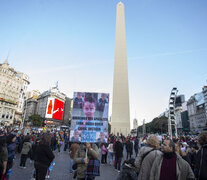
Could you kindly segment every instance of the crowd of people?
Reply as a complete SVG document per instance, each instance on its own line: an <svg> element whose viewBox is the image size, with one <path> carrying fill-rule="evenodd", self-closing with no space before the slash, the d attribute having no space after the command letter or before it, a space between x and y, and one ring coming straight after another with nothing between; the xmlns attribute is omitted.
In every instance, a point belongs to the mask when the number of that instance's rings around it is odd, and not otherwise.
<svg viewBox="0 0 207 180"><path fill-rule="evenodd" d="M13 164L17 153L20 154L19 168L26 169L26 164L28 157L32 163L34 161L34 170L32 179L40 180L44 180L45 178L49 178L50 167L54 165L53 159L54 161L55 156L53 152L57 149L58 153L60 153L60 148L64 141L65 143L64 151L68 148L69 140L69 136L67 132L63 133L64 132L37 132L31 131L25 134L24 128L22 131L15 130L11 128L0 129L0 176L1 180L9 180L10 174L11 176Z"/></svg>
<svg viewBox="0 0 207 180"><path fill-rule="evenodd" d="M57 151L57 155L59 155L62 149L69 152L70 167L68 168L74 179L81 180L94 180L98 175L99 177L103 166L108 165L112 168L117 171L117 177L113 177L114 180L189 180L193 179L202 180L207 180L207 132L203 132L198 136L182 136L170 139L168 136L162 136L150 134L140 137L132 137L116 136L111 133L108 137L107 142L88 143L72 142L69 141L69 132L67 131L33 132L17 131L5 128L0 130L0 176L2 180L8 180L12 172L13 163L17 153L20 154L19 168L26 169L27 160L34 162L33 179L42 180L49 178L50 172L55 163L55 155L54 151Z"/></svg>
<svg viewBox="0 0 207 180"><path fill-rule="evenodd" d="M207 132L203 132L198 136L181 136L177 138L170 139L169 137L165 136L150 135L139 138L135 137L128 137L109 135L108 143L94 144L86 151L88 145L73 143L70 150L71 154L71 161L75 164L77 169L75 173L78 179L82 180L86 178L85 172L88 168L87 162L92 158L90 157L98 159L98 151L101 155L101 164L107 164L112 166L119 174L116 180L191 180L195 179L200 180L207 180ZM88 180L94 180L96 176L88 176ZM71 172L72 174L72 167Z"/></svg>

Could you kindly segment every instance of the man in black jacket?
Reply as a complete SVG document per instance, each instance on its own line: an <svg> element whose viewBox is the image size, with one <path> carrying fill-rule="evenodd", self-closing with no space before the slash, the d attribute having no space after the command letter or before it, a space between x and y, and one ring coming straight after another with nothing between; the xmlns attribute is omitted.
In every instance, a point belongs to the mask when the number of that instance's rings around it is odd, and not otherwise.
<svg viewBox="0 0 207 180"><path fill-rule="evenodd" d="M118 172L120 172L121 163L123 156L123 145L120 138L119 138L115 144L115 152L116 160L115 169L118 169Z"/></svg>
<svg viewBox="0 0 207 180"><path fill-rule="evenodd" d="M40 140L40 144L36 147L35 153L35 164L34 162L36 173L36 180L45 180L45 177L47 173L47 171L51 163L55 157L50 147L50 135L48 134L43 134Z"/></svg>
<svg viewBox="0 0 207 180"><path fill-rule="evenodd" d="M133 153L133 144L129 139L126 144L127 158L126 157L127 161L129 156L130 160Z"/></svg>
<svg viewBox="0 0 207 180"><path fill-rule="evenodd" d="M199 135L198 142L201 148L200 149L197 154L196 161L196 171L195 175L196 173L196 178L199 180L206 180L207 178L207 170L206 172L207 168L207 132L204 132Z"/></svg>

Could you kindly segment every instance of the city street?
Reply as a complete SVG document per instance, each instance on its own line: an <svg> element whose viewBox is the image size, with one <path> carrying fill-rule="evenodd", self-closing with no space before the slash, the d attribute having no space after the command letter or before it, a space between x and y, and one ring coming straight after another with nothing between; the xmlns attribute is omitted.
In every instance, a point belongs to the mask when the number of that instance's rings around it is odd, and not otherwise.
<svg viewBox="0 0 207 180"><path fill-rule="evenodd" d="M58 156L57 152L53 153L55 154L55 165L53 170L50 175L50 179L53 180L71 180L73 179L73 175L70 175L69 170L69 156L68 151L64 152L65 151L61 151L61 152ZM27 159L26 166L28 168L24 169L19 168L20 158L20 154L17 154L17 158L15 159L14 164L11 175L10 180L20 180L18 179L25 180L30 180L32 176L32 171L34 170L34 166L33 163L30 163L30 159ZM115 180L118 175L118 172L114 170L115 169L111 166L107 164L108 165L101 165L101 167L100 171L101 175L100 177L96 177L97 180Z"/></svg>

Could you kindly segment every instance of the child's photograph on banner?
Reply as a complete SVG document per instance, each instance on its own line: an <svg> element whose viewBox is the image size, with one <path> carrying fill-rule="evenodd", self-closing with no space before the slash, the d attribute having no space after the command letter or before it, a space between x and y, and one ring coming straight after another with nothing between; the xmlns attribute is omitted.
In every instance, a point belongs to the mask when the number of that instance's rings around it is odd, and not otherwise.
<svg viewBox="0 0 207 180"><path fill-rule="evenodd" d="M102 132L107 133L108 131L108 118L109 98L109 94L105 93L98 93L78 92L74 92L74 97L73 106L72 117L71 128L70 126L71 131L79 131L80 135L80 141L83 142L96 142L98 141L97 132ZM74 141L74 139L72 133L69 134L71 134L70 139L70 141Z"/></svg>

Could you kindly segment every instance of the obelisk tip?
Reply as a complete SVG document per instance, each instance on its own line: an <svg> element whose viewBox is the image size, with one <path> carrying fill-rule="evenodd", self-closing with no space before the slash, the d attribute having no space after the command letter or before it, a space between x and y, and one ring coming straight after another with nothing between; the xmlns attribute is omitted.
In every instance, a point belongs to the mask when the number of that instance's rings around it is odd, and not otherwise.
<svg viewBox="0 0 207 180"><path fill-rule="evenodd" d="M120 1L117 5L122 6L120 5L125 5Z"/></svg>

